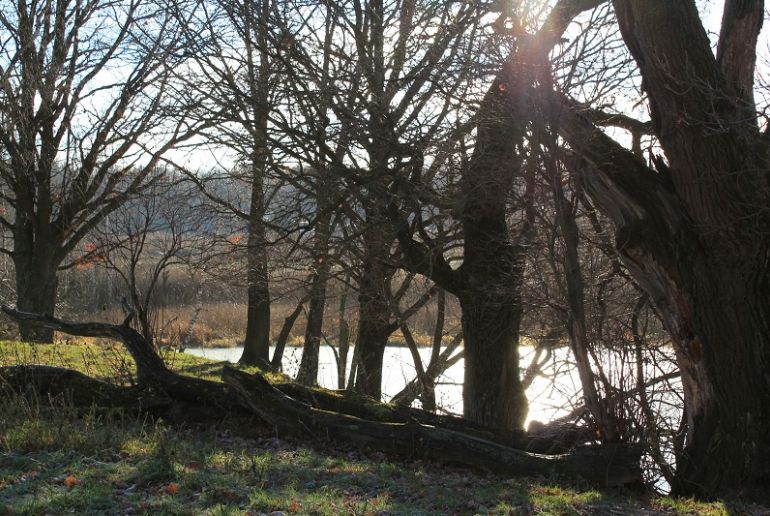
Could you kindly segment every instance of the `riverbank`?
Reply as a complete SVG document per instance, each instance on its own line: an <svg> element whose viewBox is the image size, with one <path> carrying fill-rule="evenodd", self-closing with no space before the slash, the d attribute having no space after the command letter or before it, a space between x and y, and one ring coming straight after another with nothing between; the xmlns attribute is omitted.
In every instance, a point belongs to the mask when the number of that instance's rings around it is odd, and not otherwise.
<svg viewBox="0 0 770 516"><path fill-rule="evenodd" d="M413 515L474 514L768 514L764 508L720 502L703 503L620 490L596 490L573 480L554 478L513 479L424 461L395 459L376 452L364 453L351 449L279 439L259 422L232 420L204 427L171 421L158 421L137 414L78 409L61 400L52 401L18 396L0 398L0 515L31 514L268 514L277 511L287 514L405 514ZM122 381L132 366L121 348L105 342L85 344L33 345L4 341L0 345L0 365L40 363L77 369L90 375ZM214 379L217 364L201 358L174 353L166 357L175 369Z"/></svg>

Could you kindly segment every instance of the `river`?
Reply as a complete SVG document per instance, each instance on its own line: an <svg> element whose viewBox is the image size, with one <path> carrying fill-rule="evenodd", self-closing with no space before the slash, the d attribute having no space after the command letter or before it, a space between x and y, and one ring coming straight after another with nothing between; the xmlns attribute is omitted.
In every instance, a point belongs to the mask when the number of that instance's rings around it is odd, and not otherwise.
<svg viewBox="0 0 770 516"><path fill-rule="evenodd" d="M562 367L569 352L565 347L555 352L552 361L546 366L549 374L536 377L526 392L530 403L527 424L533 420L544 422L569 413L573 404L578 402L580 390L579 378L575 369ZM389 347L385 350L383 377L383 397L387 401L415 377L415 369L410 351L405 347ZM444 411L461 414L463 409L462 388L464 361L460 360L439 377L436 389L437 404ZM337 371L336 362L332 349L328 346L322 346L320 351L318 380L320 386L328 388L337 388ZM237 362L242 353L242 346L231 348L187 348L186 353L219 361ZM298 370L302 352L302 347L286 347L283 359L283 369L288 375L294 377ZM526 367L534 355L534 347L521 347L522 367ZM424 363L428 362L431 352L430 348L420 348L420 353ZM352 359L354 349L350 348L349 363Z"/></svg>

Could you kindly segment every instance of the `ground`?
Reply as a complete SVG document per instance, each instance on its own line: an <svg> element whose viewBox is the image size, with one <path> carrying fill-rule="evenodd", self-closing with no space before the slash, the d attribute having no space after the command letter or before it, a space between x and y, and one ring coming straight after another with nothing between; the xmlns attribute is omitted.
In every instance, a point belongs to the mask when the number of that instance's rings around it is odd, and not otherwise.
<svg viewBox="0 0 770 516"><path fill-rule="evenodd" d="M205 427L156 421L140 415L75 408L64 400L42 400L27 396L9 396L0 400L0 514L327 514L331 515L398 514L410 515L479 514L770 514L761 508L720 502L703 503L618 490L596 490L576 482L553 478L511 479L434 463L389 458L377 452L327 446L323 441L308 443L279 439L257 421L232 420ZM35 362L73 367L104 378L116 373L128 375L131 369L120 349L104 344L63 344L33 347L17 343L0 343L0 365ZM205 360L175 357L177 368L205 370Z"/></svg>

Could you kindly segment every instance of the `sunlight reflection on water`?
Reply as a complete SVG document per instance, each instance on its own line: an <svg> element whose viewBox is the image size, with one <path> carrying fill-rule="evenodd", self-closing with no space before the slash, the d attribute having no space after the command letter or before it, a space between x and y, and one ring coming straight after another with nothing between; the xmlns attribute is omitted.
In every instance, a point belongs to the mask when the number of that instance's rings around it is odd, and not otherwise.
<svg viewBox="0 0 770 516"><path fill-rule="evenodd" d="M579 378L576 370L566 367L565 359L570 352L567 348L556 349L553 360L546 365L545 374L536 377L527 391L530 406L526 424L534 420L545 422L569 413L573 405L579 404L580 390ZM410 351L405 347L389 347L385 351L383 379L383 396L386 401L390 399L415 377L415 370ZM445 411L461 415L463 409L462 388L464 361L460 360L445 372L438 380L436 391L437 404ZM326 345L321 347L319 361L319 385L328 388L337 388L337 370L336 361L332 349ZM187 348L186 353L219 361L237 362L241 355L243 347L232 348ZM284 371L290 376L295 376L299 367L302 351L302 347L287 347L284 354L283 363ZM534 347L522 346L521 351L521 367L526 369L534 355ZM420 348L420 353L424 363L429 361L431 348ZM348 368L352 359L353 351L351 347L348 357Z"/></svg>

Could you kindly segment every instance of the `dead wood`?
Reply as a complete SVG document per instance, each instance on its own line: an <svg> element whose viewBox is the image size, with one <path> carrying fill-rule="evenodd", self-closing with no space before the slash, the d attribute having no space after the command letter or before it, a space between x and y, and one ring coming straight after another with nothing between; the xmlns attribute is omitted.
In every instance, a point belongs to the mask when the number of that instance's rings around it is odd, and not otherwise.
<svg viewBox="0 0 770 516"><path fill-rule="evenodd" d="M380 403L374 400L339 395L320 389L311 389L293 384L282 384L276 388L260 375L249 375L226 365L222 374L225 384L181 375L170 370L148 342L129 325L130 317L121 325L67 322L50 316L25 313L3 306L3 311L14 319L27 321L72 335L121 340L137 364L137 388L113 386L74 371L44 366L1 368L0 373L6 384L30 386L44 393L66 393L83 403L141 405L143 396L157 405L167 400L215 417L246 411L255 414L280 433L318 441L329 440L404 456L436 460L514 476L548 475L554 473L566 476L581 477L595 484L606 486L626 485L640 482L639 449L623 445L579 447L561 455L540 455L522 450L543 449L566 451L573 443L554 446L555 439L543 441L543 436L529 436L523 432L503 434L457 417L438 415L417 409Z"/></svg>
<svg viewBox="0 0 770 516"><path fill-rule="evenodd" d="M276 388L259 375L250 375L227 366L223 372L223 380L236 391L241 401L280 433L315 440L329 440L399 455L463 465L512 476L524 476L557 474L582 478L597 485L616 486L640 482L639 450L629 446L608 446L580 448L568 454L547 456L530 453L467 434L444 428L413 422L398 423L374 421L346 414L319 409L295 399Z"/></svg>

